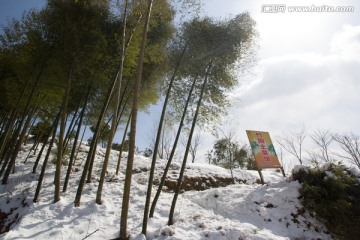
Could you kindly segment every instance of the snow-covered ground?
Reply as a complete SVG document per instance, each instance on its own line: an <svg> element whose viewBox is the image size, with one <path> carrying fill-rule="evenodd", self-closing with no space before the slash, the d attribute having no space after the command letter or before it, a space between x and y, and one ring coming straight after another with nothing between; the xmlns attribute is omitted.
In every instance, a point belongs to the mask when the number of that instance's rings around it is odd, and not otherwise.
<svg viewBox="0 0 360 240"><path fill-rule="evenodd" d="M331 239L325 227L314 218L314 214L304 210L299 199L298 191L300 184L283 178L281 174L272 170L264 171L266 185L257 184L258 173L254 171L234 170L234 176L238 179L246 180L246 183L237 183L224 187L212 188L201 191L187 191L179 196L176 208L174 225L167 226L168 216L173 194L167 191L161 194L154 217L149 220L147 239L265 239ZM53 194L54 188L53 181L55 165L49 164L42 188L40 201L36 203L32 202L38 178L38 174L31 173L35 157L30 158L27 163L23 162L31 145L27 145L24 150L19 156L16 168L16 173L12 175L7 185L0 185L0 211L6 213L13 212L8 216L8 221L16 220L10 231L1 235L1 239L110 239L118 237L120 225L120 217L124 176L126 166L125 159L121 166L121 172L119 176L114 176L118 154L116 150L112 152L108 170L107 180L103 189L103 205L96 205L95 200L98 178L105 149L99 149L97 153L92 183L85 185L80 207L74 207L73 203L82 167L77 165L78 171L72 173L70 185L67 192L61 194L61 200L53 204ZM145 238L140 235L146 194L148 173L150 162L148 158L137 156L134 165L135 172L133 176L128 224L128 229L131 234L131 239L141 240ZM230 172L223 168L201 164L188 164L185 175L189 178L201 179L201 177L230 177ZM161 170L165 165L166 161L158 160L156 179L161 175ZM170 172L170 177L176 178L179 168L179 164L174 164ZM79 165L86 156L85 150L79 154L77 161ZM196 183L205 186L206 182ZM153 195L158 187L154 186ZM65 166L62 171L65 175Z"/></svg>

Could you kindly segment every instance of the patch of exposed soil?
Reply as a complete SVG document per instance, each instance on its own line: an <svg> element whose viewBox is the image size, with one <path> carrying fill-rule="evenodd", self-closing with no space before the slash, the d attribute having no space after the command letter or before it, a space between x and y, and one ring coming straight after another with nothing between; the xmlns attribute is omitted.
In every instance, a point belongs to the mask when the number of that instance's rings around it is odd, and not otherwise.
<svg viewBox="0 0 360 240"><path fill-rule="evenodd" d="M245 182L242 180L238 179L234 179L230 177L214 176L208 176L194 177L184 176L181 186L181 191L188 191L195 190L200 191L212 188L224 187L232 184ZM168 177L165 182L165 187L166 185L165 191L173 192L175 190L177 182L177 179L171 178L173 177Z"/></svg>

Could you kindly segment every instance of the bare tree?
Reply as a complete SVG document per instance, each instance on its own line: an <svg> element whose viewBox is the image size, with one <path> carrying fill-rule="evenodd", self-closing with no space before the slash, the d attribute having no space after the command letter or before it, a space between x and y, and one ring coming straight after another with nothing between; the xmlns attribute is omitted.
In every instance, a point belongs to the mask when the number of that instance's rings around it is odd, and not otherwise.
<svg viewBox="0 0 360 240"><path fill-rule="evenodd" d="M160 139L158 146L157 157L161 159L169 159L172 148L172 144L174 140L174 135L172 127L165 119L165 122L161 132ZM157 133L157 124L154 124L153 128L148 132L148 145L149 143L151 149L154 149Z"/></svg>
<svg viewBox="0 0 360 240"><path fill-rule="evenodd" d="M279 145L286 151L290 154L297 158L301 165L303 164L302 154L303 152L303 144L306 137L305 130L304 126L299 132L291 132L290 135L283 137L277 137L276 140Z"/></svg>
<svg viewBox="0 0 360 240"><path fill-rule="evenodd" d="M360 138L359 136L354 134L355 133L351 133L349 134L345 134L341 135L339 134L333 135L333 139L337 142L347 155L342 155L338 154L338 156L342 157L349 160L353 163L359 168L360 168Z"/></svg>
<svg viewBox="0 0 360 240"><path fill-rule="evenodd" d="M197 152L199 147L202 143L203 139L202 137L202 133L200 132L198 132L194 137L194 138L191 145L190 144L190 149L189 149L192 161L193 164L195 161Z"/></svg>
<svg viewBox="0 0 360 240"><path fill-rule="evenodd" d="M278 155L281 165L283 168L285 173L288 174L288 173L291 168L291 162L289 161L284 161L283 153L283 149L281 146L278 154Z"/></svg>
<svg viewBox="0 0 360 240"><path fill-rule="evenodd" d="M194 163L196 159L196 155L198 151L200 145L202 144L203 140L203 136L201 132L197 132L193 138L192 142L189 149L189 152L191 156L191 160L193 164ZM187 139L182 138L181 141L182 145L185 147L186 147L186 143Z"/></svg>
<svg viewBox="0 0 360 240"><path fill-rule="evenodd" d="M319 149L320 151L320 153L314 152L311 154L314 158L315 156L315 160L320 159L326 162L330 162L333 160L330 155L329 148L330 145L333 141L334 140L332 135L331 134L328 130L324 131L318 130L320 131L316 131L310 136L313 141Z"/></svg>

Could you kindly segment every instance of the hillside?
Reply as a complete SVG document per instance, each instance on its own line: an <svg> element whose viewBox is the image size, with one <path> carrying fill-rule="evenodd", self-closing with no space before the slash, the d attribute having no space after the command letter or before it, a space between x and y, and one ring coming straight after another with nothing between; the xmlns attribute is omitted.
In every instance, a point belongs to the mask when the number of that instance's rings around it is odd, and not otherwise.
<svg viewBox="0 0 360 240"><path fill-rule="evenodd" d="M180 195L176 208L175 223L172 227L166 225L172 197L171 187L178 174L179 164L174 163L171 168L166 189L160 197L154 218L150 219L148 230L148 239L285 239L331 239L325 227L314 218L314 214L304 210L298 191L300 183L281 178L281 174L272 170L264 171L265 180L271 183L263 185L257 183L258 176L256 171L235 170L234 174L236 179L233 183L229 171L223 168L201 164L188 164L184 186L185 192ZM11 176L9 184L0 186L0 205L3 231L5 227L10 225L10 231L0 235L0 239L109 239L116 238L119 232L122 191L126 166L125 160L121 167L121 173L118 177L114 175L118 152L112 151L106 183L103 192L103 204L98 206L95 202L98 176L105 149L100 148L96 154L95 172L93 182L85 185L80 208L75 208L73 203L77 187L76 185L81 173L81 165L75 167L67 193L62 193L60 202L53 204L53 174L55 167L51 163L48 168L41 193L41 199L36 204L32 202L37 181L38 174L32 174L31 171L35 157L31 158L24 164L30 145L26 145L20 155L16 167L16 173ZM131 233L131 239L144 239L140 235L150 159L137 155L134 165L134 172L132 184L128 225ZM156 184L166 161L158 160L155 183ZM85 158L87 150L85 146L77 159L78 165ZM155 185L153 193L157 190Z"/></svg>

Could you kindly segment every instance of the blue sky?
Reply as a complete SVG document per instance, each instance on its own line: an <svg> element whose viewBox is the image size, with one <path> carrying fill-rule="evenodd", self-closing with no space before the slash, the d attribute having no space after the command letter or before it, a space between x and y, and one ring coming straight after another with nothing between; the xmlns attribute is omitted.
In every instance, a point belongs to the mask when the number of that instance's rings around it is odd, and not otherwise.
<svg viewBox="0 0 360 240"><path fill-rule="evenodd" d="M0 0L0 23L2 24L6 24L7 17L8 18L20 18L22 14L25 10L29 10L31 8L40 8L44 5L46 1L44 0Z"/></svg>
<svg viewBox="0 0 360 240"><path fill-rule="evenodd" d="M360 75L359 71L360 67L360 1L356 0L311 0L271 0L271 6L284 6L284 12L272 13L268 12L270 1L266 0L205 0L203 4L203 13L217 18L221 18L243 12L247 10L256 21L259 34L258 45L258 64L250 70L251 74L239 77L242 81L241 86L231 93L234 105L229 110L229 115L226 122L219 123L219 127L225 132L231 129L236 130L238 141L247 142L245 129L269 131L272 136L280 135L299 130L304 126L309 134L315 130L328 130L339 133L348 132L360 133L360 115L359 111L360 101ZM4 24L7 16L19 17L24 10L33 7L39 7L45 2L40 0L0 0L0 23ZM141 113L138 127L137 144L141 150L148 146L146 138L148 133L161 114L158 106L151 106L149 114ZM353 6L353 12L305 12L300 10L296 12L290 12L289 7L319 7L323 6L336 7ZM201 147L200 160L205 152L210 149L215 139L208 133L204 133L205 139Z"/></svg>

